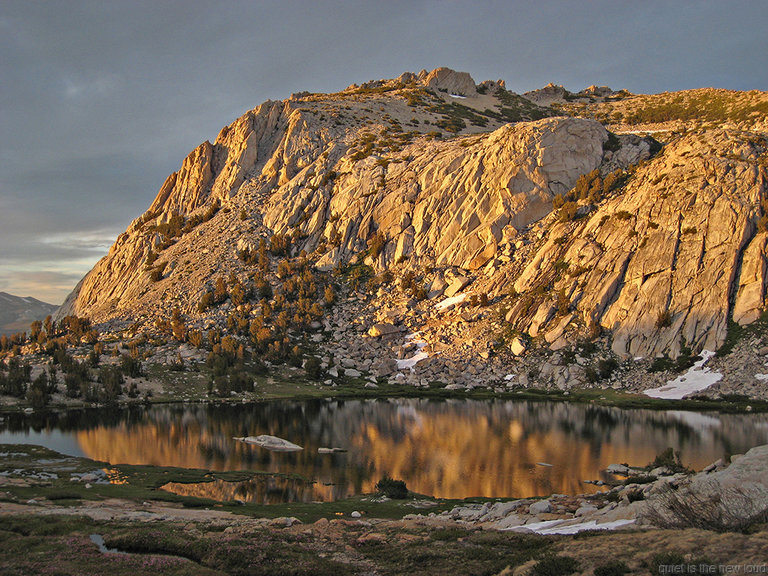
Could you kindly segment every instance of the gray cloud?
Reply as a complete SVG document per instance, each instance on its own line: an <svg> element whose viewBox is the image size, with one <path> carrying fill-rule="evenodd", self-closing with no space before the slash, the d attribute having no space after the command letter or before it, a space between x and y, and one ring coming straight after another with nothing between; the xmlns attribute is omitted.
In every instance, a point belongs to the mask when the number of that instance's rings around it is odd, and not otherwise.
<svg viewBox="0 0 768 576"><path fill-rule="evenodd" d="M24 243L16 252L0 254L0 265L29 269L35 262L48 262L61 266L63 262L75 262L80 261L92 264L107 252L114 239L122 230L107 230L43 233Z"/></svg>
<svg viewBox="0 0 768 576"><path fill-rule="evenodd" d="M504 78L511 90L522 92L556 81L575 91L594 83L646 93L709 86L737 89L767 88L768 13L762 0L718 2L572 0L459 2L451 1L235 1L215 3L185 0L161 2L88 0L75 3L6 0L0 4L0 134L0 240L3 246L0 273L6 291L39 297L56 286L62 295L74 286L84 264L106 251L46 245L37 236L86 237L97 229L116 235L149 205L166 176L178 168L184 156L204 139L213 139L221 127L266 99L281 99L296 91L335 92L354 82L399 75L402 71L447 66L470 72L476 80ZM33 286L7 267L24 265L24 270L56 270L49 288L40 275Z"/></svg>
<svg viewBox="0 0 768 576"><path fill-rule="evenodd" d="M55 270L47 270L43 269L32 271L15 270L3 268L0 272L0 291L9 292L9 288L13 288L14 295L25 296L32 296L44 302L58 305L63 303L64 298L82 277L82 273L76 270L63 272ZM45 267L44 263L41 268Z"/></svg>

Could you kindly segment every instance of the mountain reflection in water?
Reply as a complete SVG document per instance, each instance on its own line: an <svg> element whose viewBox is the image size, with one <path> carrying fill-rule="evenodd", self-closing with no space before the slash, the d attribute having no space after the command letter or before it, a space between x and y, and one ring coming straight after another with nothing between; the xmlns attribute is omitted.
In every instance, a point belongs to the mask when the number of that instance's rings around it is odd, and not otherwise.
<svg viewBox="0 0 768 576"><path fill-rule="evenodd" d="M45 422L43 426L74 434L85 456L112 463L148 464L218 470L254 470L276 474L299 474L308 482L287 478L254 479L250 488L219 482L177 488L191 495L264 502L289 500L326 501L374 491L376 482L385 474L405 480L410 490L438 497L523 497L555 493L574 494L597 489L582 480L600 479L603 468L614 462L644 465L669 446L681 451L683 463L699 469L726 454L743 453L751 447L768 443L768 415L725 415L667 411L628 410L553 402L396 399L392 400L276 402L243 406L163 406L83 419L78 422ZM234 441L233 437L273 434L305 447L300 453L278 453ZM346 448L347 453L318 454L319 447ZM0 441L10 441L6 432L0 431Z"/></svg>
<svg viewBox="0 0 768 576"><path fill-rule="evenodd" d="M288 478L280 476L259 475L249 480L237 482L231 482L217 479L209 482L193 483L183 483L171 482L164 485L162 489L175 494L200 498L207 498L219 501L237 501L262 504L276 504L288 502L327 502L334 501L334 486L326 486L311 482L307 482L297 478Z"/></svg>

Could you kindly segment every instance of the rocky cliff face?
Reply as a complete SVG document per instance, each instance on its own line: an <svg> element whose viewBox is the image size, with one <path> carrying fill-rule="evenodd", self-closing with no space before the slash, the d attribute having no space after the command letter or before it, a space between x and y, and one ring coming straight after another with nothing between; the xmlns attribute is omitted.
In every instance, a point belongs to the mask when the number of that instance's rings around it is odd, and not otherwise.
<svg viewBox="0 0 768 576"><path fill-rule="evenodd" d="M754 130L712 129L662 135L665 145L658 155L659 142L632 134L612 134L595 119L560 116L533 101L552 103L565 94L555 86L526 99L506 91L502 82L475 84L468 74L440 69L356 86L332 95L298 94L285 101L264 103L222 130L213 144L205 142L193 151L163 185L148 212L134 222L69 297L59 313L91 316L95 321L151 319L177 306L193 320L201 318L194 306L217 275L249 276L236 252L257 249L260 240L290 233L296 254L303 249L321 271L354 261L365 260L377 272L415 270L437 298L456 277L499 302L510 329L555 351L602 332L610 335L613 350L623 357L679 353L681 348L716 349L725 339L729 321L752 323L765 308L768 240L761 203L767 195L765 135ZM620 93L597 87L586 96L610 102Z"/></svg>
<svg viewBox="0 0 768 576"><path fill-rule="evenodd" d="M549 278L554 291L567 301L567 320L604 327L613 334L613 351L622 356L653 356L668 352L676 356L683 345L697 350L716 350L724 343L731 311L736 322L749 323L757 318L765 303L765 231L755 234L760 213L760 203L766 193L766 142L749 133L715 130L674 137L654 159L636 170L621 194L602 202L576 223L553 223L549 238L514 283L517 293L528 294ZM555 299L543 298L532 321L519 314L511 318L521 329L529 332L543 316L555 316ZM539 330L553 325L552 321L538 326Z"/></svg>
<svg viewBox="0 0 768 576"><path fill-rule="evenodd" d="M359 162L345 154L334 167L339 174L327 192L289 182L272 194L267 203L264 223L272 230L283 233L294 227L308 237L307 247L312 248L316 239L323 238L329 241L334 234L340 234L340 244L321 257L322 264L337 264L366 248L367 240L376 233L385 240L384 248L374 261L375 268L380 271L405 258L417 265L455 266L474 271L494 257L499 243L549 212L553 195L566 191L574 185L578 176L600 165L607 133L599 124L583 120L560 118L505 126L487 135L444 142L418 142L404 148L399 155L385 161L371 157Z"/></svg>

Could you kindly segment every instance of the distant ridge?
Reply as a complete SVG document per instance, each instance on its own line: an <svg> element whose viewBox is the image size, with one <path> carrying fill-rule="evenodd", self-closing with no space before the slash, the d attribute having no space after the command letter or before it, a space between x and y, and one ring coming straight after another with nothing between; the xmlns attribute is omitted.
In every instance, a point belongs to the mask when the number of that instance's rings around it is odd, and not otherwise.
<svg viewBox="0 0 768 576"><path fill-rule="evenodd" d="M43 320L47 315L52 314L57 310L58 306L46 303L31 297L19 297L4 292L0 292L0 334L7 335L24 331L28 332L31 323L36 320Z"/></svg>

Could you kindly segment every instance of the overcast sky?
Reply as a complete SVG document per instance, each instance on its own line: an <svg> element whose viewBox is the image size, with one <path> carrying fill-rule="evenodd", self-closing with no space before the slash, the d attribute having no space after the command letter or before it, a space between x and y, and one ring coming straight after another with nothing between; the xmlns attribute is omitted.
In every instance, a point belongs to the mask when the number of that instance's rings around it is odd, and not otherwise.
<svg viewBox="0 0 768 576"><path fill-rule="evenodd" d="M178 169L185 155L205 139L213 140L222 127L267 99L282 99L297 91L334 92L354 83L444 66L471 73L475 81L505 79L508 89L522 93L553 82L575 91L596 83L643 94L702 87L767 90L768 82L768 1L635 1L520 0L510 1L249 1L64 1L0 0L0 290L59 304L134 218L147 209L167 175Z"/></svg>

